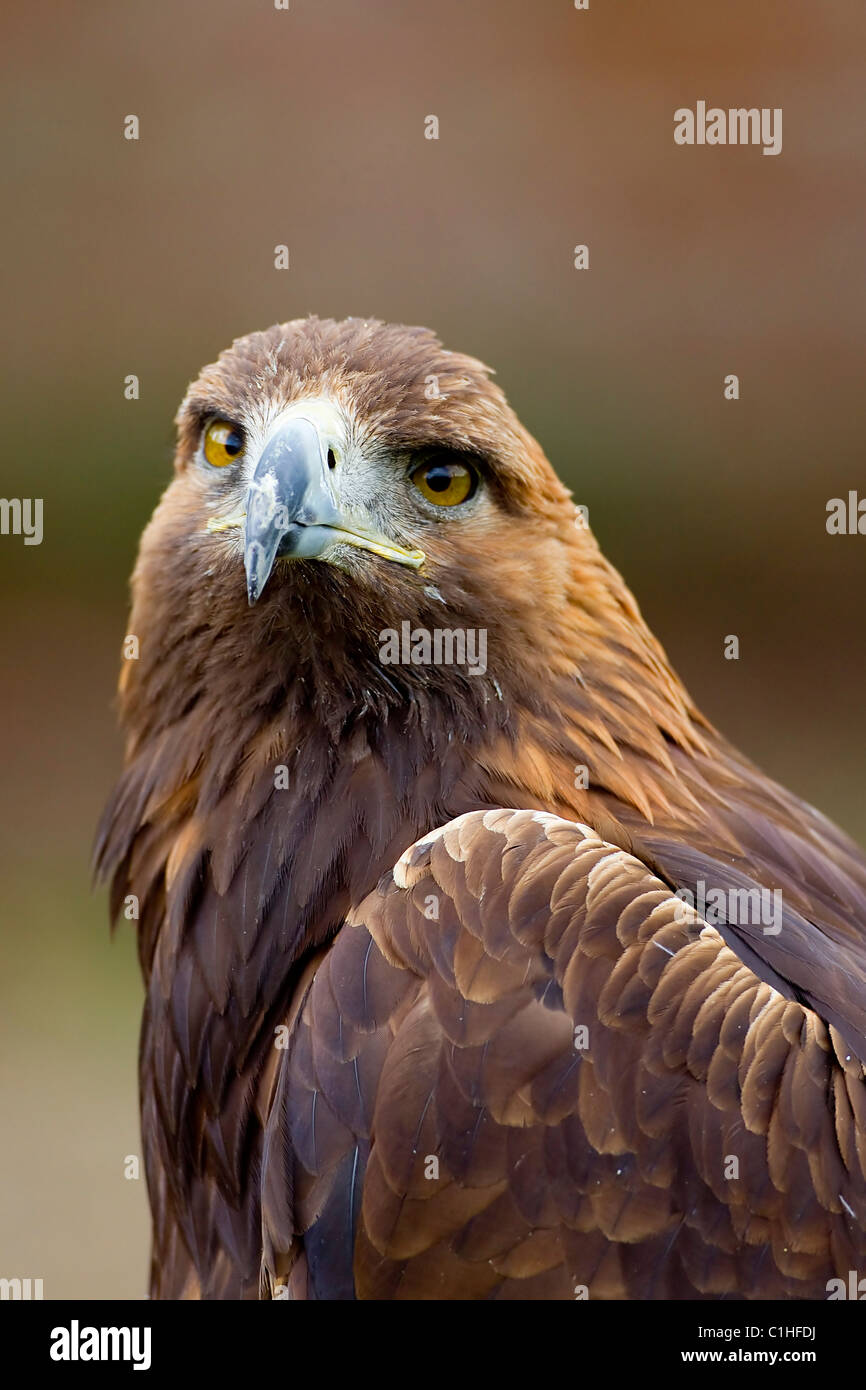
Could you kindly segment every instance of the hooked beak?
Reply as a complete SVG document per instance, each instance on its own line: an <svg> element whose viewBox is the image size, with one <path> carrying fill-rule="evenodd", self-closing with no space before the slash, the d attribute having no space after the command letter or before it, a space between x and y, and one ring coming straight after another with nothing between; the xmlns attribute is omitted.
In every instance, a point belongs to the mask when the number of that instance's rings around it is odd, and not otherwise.
<svg viewBox="0 0 866 1390"><path fill-rule="evenodd" d="M249 604L255 604L265 587L277 558L315 559L324 557L337 545L346 543L416 569L425 561L423 551L404 549L342 511L329 474L327 452L315 422L299 414L288 420L266 444L249 484L244 525L244 556Z"/></svg>

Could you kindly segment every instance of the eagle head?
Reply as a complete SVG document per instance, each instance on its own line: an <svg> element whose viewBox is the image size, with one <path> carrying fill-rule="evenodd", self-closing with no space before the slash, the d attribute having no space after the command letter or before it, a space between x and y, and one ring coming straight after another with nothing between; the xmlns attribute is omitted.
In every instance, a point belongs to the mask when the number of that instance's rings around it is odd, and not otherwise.
<svg viewBox="0 0 866 1390"><path fill-rule="evenodd" d="M335 322L308 317L239 339L192 383L179 409L175 476L143 541L139 570L142 586L171 613L172 629L216 620L271 640L290 634L297 661L334 664L334 645L352 648L342 677L368 666L383 631L484 630L498 650L503 684L518 651L536 643L540 624L555 633L567 603L576 547L592 545L569 494L480 361L445 349L430 330L358 319ZM411 682L436 682L430 668L403 673Z"/></svg>

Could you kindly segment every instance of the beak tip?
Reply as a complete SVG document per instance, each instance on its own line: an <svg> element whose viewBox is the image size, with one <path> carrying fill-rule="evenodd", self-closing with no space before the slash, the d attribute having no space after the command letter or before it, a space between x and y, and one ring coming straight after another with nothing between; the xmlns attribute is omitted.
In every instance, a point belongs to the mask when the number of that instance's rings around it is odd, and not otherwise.
<svg viewBox="0 0 866 1390"><path fill-rule="evenodd" d="M264 545L253 536L249 535L249 527L245 537L244 564L248 602L251 607L259 600L270 578L281 535L278 531L269 535Z"/></svg>
<svg viewBox="0 0 866 1390"><path fill-rule="evenodd" d="M248 603L250 607L254 606L261 595L262 590L264 586L259 582L258 577L254 572L248 572L246 586Z"/></svg>
<svg viewBox="0 0 866 1390"><path fill-rule="evenodd" d="M254 606L260 596L264 586L260 581L260 577L254 564L250 563L249 557L245 557L245 566L246 588L248 603L250 607Z"/></svg>

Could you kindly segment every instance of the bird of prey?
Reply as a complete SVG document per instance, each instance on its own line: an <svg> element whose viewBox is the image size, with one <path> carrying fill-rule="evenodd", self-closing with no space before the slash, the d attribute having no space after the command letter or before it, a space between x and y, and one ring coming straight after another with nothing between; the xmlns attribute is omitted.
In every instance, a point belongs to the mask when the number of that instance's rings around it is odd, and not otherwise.
<svg viewBox="0 0 866 1390"><path fill-rule="evenodd" d="M199 375L180 406L175 474L141 540L120 696L126 763L98 832L97 867L112 883L112 912L136 918L146 995L140 1046L141 1119L152 1220L151 1296L163 1299L531 1299L826 1298L866 1262L866 856L830 821L754 768L698 711L546 458L478 360L446 350L426 328L309 318L242 337Z"/></svg>

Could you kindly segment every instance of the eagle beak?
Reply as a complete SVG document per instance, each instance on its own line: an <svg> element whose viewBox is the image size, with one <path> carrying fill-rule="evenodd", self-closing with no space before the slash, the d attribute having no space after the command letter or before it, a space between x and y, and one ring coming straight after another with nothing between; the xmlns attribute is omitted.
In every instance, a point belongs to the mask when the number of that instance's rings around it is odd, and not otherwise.
<svg viewBox="0 0 866 1390"><path fill-rule="evenodd" d="M424 562L424 552L406 550L342 512L329 472L327 451L315 421L298 414L282 425L265 446L252 477L247 494L244 539L244 556L249 604L254 604L263 592L277 558L317 559L325 557L336 545L347 544L373 552L386 559L416 568Z"/></svg>

